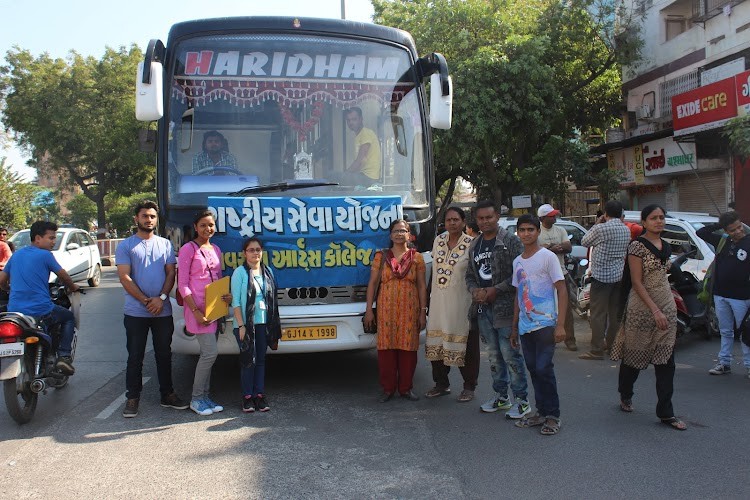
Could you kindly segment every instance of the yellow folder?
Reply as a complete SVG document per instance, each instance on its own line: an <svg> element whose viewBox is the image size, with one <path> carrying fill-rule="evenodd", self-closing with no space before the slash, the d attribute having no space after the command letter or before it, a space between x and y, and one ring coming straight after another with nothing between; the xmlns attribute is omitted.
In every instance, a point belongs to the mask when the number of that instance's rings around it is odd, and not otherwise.
<svg viewBox="0 0 750 500"><path fill-rule="evenodd" d="M227 276L216 281L206 286L205 290L206 302L206 318L211 321L213 321L225 317L228 313L228 305L222 298L222 296L230 293L230 277Z"/></svg>

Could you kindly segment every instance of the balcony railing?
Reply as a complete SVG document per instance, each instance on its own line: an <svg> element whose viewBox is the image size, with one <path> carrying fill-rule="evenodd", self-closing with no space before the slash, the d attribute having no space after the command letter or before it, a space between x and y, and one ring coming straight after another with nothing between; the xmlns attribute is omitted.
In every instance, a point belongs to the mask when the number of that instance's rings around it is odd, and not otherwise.
<svg viewBox="0 0 750 500"><path fill-rule="evenodd" d="M731 8L745 0L693 0L692 11L692 17L691 19L693 23L704 23L708 20L721 14L725 8Z"/></svg>

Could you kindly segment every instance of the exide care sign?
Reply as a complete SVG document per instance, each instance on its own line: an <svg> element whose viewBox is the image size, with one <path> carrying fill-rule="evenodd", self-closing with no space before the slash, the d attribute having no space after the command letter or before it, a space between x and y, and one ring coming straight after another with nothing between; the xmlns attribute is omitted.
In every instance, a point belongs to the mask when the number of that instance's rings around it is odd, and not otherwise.
<svg viewBox="0 0 750 500"><path fill-rule="evenodd" d="M702 131L720 127L730 119L737 116L737 96L735 88L735 78L733 77L672 97L672 112L674 136L678 136Z"/></svg>

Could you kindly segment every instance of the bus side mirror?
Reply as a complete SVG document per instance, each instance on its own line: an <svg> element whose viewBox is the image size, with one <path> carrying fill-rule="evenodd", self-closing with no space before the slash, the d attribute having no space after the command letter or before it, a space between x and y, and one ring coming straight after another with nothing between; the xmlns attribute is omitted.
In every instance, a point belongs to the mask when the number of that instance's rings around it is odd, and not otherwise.
<svg viewBox="0 0 750 500"><path fill-rule="evenodd" d="M452 97L453 93L452 84L452 80L450 76L433 73L430 77L431 88L430 93L430 124L433 128L450 130L452 117ZM444 88L445 78L447 78L447 89Z"/></svg>
<svg viewBox="0 0 750 500"><path fill-rule="evenodd" d="M163 72L161 62L150 61L150 78L146 78L147 83L144 82L144 62L139 63L138 67L136 83L135 109L136 119L140 121L153 121L162 118L163 114Z"/></svg>

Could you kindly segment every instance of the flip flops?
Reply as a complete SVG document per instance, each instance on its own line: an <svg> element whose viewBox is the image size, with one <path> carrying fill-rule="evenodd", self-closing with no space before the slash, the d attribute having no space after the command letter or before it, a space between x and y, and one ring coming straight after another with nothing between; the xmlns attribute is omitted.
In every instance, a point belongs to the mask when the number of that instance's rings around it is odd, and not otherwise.
<svg viewBox="0 0 750 500"><path fill-rule="evenodd" d="M559 418L551 417L546 417L545 421L540 432L543 435L553 435L557 434L560 430L561 425L561 421Z"/></svg>
<svg viewBox="0 0 750 500"><path fill-rule="evenodd" d="M669 426L676 430L683 431L687 429L687 425L677 417L672 417L665 419L661 419L661 423Z"/></svg>
<svg viewBox="0 0 750 500"><path fill-rule="evenodd" d="M464 389L460 394L457 399L458 402L468 402L474 399L474 391Z"/></svg>
<svg viewBox="0 0 750 500"><path fill-rule="evenodd" d="M450 394L451 392L450 388L448 388L442 389L436 386L432 388L425 393L425 397L430 398L434 398Z"/></svg>
<svg viewBox="0 0 750 500"><path fill-rule="evenodd" d="M620 407L621 411L631 413L629 412L633 412L633 408L632 401L631 399L621 399L620 402Z"/></svg>

